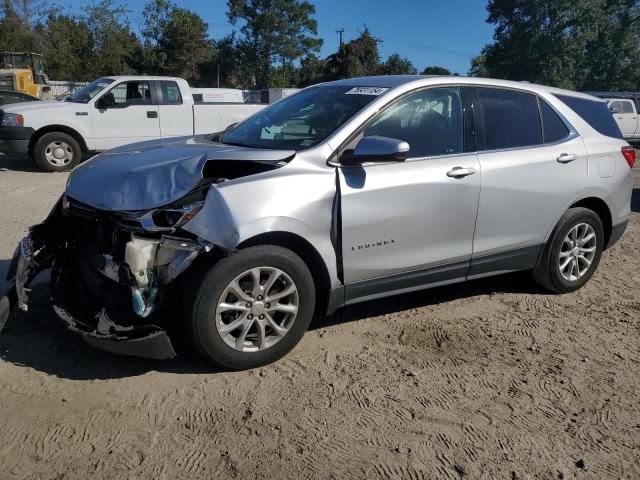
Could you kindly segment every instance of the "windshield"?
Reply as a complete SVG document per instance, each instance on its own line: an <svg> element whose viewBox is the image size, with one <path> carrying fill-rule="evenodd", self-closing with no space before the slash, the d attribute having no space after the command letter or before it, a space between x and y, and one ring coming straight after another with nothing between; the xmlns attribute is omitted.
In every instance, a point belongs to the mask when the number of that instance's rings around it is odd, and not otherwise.
<svg viewBox="0 0 640 480"><path fill-rule="evenodd" d="M221 143L256 148L301 150L315 146L335 131L355 114L379 95L389 90L385 88L369 87L335 86L328 85L308 88L297 94L286 98L266 108L224 134L221 139Z"/></svg>
<svg viewBox="0 0 640 480"><path fill-rule="evenodd" d="M72 102L79 103L87 103L110 84L115 80L108 78L100 78L88 84L82 88L73 93L67 100Z"/></svg>

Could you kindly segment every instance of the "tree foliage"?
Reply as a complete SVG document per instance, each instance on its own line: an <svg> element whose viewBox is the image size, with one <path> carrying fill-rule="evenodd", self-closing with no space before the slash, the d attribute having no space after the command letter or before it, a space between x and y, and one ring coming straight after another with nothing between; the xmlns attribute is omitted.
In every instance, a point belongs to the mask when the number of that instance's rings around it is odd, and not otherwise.
<svg viewBox="0 0 640 480"><path fill-rule="evenodd" d="M312 4L305 0L228 0L228 17L230 22L235 25L242 23L239 30L242 46L250 45L254 56L251 60L255 69L256 87L261 88L268 87L273 64L279 60L283 69L287 69L287 65L303 56L303 54L318 51L323 41L315 37L317 30L317 22L311 17L315 12L315 8Z"/></svg>
<svg viewBox="0 0 640 480"><path fill-rule="evenodd" d="M123 0L95 0L79 10L63 10L43 0L0 0L0 49L19 51L30 50L45 54L45 69L51 79L86 81L105 75L144 74L180 76L197 85L212 86L216 85L250 89L269 87L301 87L320 82L350 77L387 74L412 75L418 72L410 60L394 53L385 59L381 58L379 47L382 41L365 26L356 37L346 41L335 53L323 58L317 55L323 40L317 39L317 23L314 18L315 8L308 0L227 0L229 21L237 27L231 34L217 40L210 39L207 23L195 12L180 7L172 0L148 0L142 11L136 35L130 22L131 14Z"/></svg>
<svg viewBox="0 0 640 480"><path fill-rule="evenodd" d="M576 90L640 90L640 9L637 0L498 0L490 0L487 7L488 22L496 25L493 43L485 47L480 55L472 61L471 74L476 75L537 82Z"/></svg>
<svg viewBox="0 0 640 480"><path fill-rule="evenodd" d="M429 66L424 69L421 73L421 75L452 75L451 71L446 68L439 66Z"/></svg>
<svg viewBox="0 0 640 480"><path fill-rule="evenodd" d="M399 54L395 53L390 55L384 64L382 64L381 73L388 75L417 75L417 70L409 59L401 57Z"/></svg>
<svg viewBox="0 0 640 480"><path fill-rule="evenodd" d="M143 13L142 42L142 59L145 73L165 75L180 76L192 81L198 82L202 75L202 70L206 68L205 64L211 61L213 54L213 41L209 39L207 31L209 26L195 13L179 7L167 0L152 0L147 6Z"/></svg>
<svg viewBox="0 0 640 480"><path fill-rule="evenodd" d="M128 11L123 7L115 4L114 0L101 0L97 3L88 5L83 8L82 22L86 25L91 37L91 55L92 61L84 67L90 73L89 77L96 78L101 76L112 75L116 72L121 75L135 73L136 56L140 50L140 46L138 38L130 29L127 18Z"/></svg>

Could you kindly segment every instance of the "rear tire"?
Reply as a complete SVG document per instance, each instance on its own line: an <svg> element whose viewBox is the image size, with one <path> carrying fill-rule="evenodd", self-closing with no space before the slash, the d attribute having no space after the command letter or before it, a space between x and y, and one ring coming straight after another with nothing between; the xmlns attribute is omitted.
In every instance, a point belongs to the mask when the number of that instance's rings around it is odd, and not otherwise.
<svg viewBox="0 0 640 480"><path fill-rule="evenodd" d="M225 369L241 370L259 367L275 361L286 355L302 338L312 319L315 306L315 288L312 276L303 260L291 251L277 246L263 245L240 250L220 260L200 278L192 304L187 306L190 313L187 323L192 343L206 359Z"/></svg>
<svg viewBox="0 0 640 480"><path fill-rule="evenodd" d="M34 158L39 166L44 170L50 172L59 172L71 170L80 163L82 153L82 149L76 139L66 133L58 132L52 132L44 135L38 139L33 151Z"/></svg>
<svg viewBox="0 0 640 480"><path fill-rule="evenodd" d="M586 208L579 207L569 209L561 218L555 228L544 250L540 261L533 274L534 281L545 288L557 293L567 293L575 291L582 287L592 276L595 272L600 260L604 245L604 231L602 222L596 213Z"/></svg>

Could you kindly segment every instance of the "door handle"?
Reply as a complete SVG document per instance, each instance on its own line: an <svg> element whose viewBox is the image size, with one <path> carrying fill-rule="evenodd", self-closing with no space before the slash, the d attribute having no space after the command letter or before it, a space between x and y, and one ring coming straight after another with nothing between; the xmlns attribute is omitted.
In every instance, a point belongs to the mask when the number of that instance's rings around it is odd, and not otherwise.
<svg viewBox="0 0 640 480"><path fill-rule="evenodd" d="M158 112L154 111L147 111L147 118L158 118Z"/></svg>
<svg viewBox="0 0 640 480"><path fill-rule="evenodd" d="M575 154L570 154L562 153L556 160L560 163L568 163L573 161L577 159L579 155Z"/></svg>
<svg viewBox="0 0 640 480"><path fill-rule="evenodd" d="M456 178L462 178L473 174L477 171L473 168L464 168L459 166L455 166L451 170L447 172L447 176L449 177Z"/></svg>

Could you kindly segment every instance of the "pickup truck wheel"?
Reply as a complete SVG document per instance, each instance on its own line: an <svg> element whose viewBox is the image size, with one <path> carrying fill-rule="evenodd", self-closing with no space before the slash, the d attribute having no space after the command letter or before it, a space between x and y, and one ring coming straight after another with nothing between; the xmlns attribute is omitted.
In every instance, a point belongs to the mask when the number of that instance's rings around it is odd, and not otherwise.
<svg viewBox="0 0 640 480"><path fill-rule="evenodd" d="M604 245L604 231L602 223L598 215L587 208L578 207L569 209L558 222L544 251L539 264L534 271L533 278L540 285L556 293L568 293L579 289L591 278L598 266Z"/></svg>
<svg viewBox="0 0 640 480"><path fill-rule="evenodd" d="M67 134L59 132L52 132L44 135L38 139L34 149L34 157L38 165L45 171L54 172L66 171L70 170L80 162L82 152L79 144L73 137Z"/></svg>
<svg viewBox="0 0 640 480"><path fill-rule="evenodd" d="M215 364L225 369L238 370L253 368L268 364L284 356L300 341L312 320L315 303L315 289L313 279L305 263L293 252L277 246L266 245L251 247L237 251L219 261L202 276L193 302L190 307L191 313L188 326L193 343L203 356Z"/></svg>

